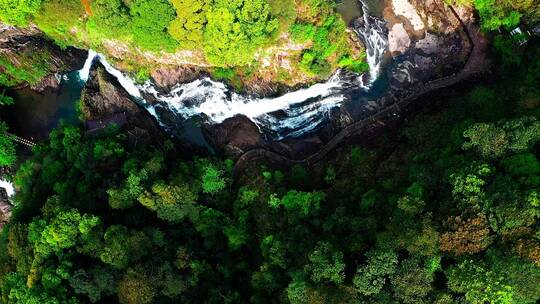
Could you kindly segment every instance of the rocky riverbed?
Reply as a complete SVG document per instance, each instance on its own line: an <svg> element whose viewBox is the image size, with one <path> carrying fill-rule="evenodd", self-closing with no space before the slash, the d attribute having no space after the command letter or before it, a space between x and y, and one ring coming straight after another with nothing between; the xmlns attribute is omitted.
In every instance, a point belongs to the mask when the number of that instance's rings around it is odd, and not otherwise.
<svg viewBox="0 0 540 304"><path fill-rule="evenodd" d="M487 66L485 47L487 42L481 35L476 25L472 9L462 7L454 8L448 6L441 0L387 0L383 12L386 28L388 32L388 48L386 65L380 79L373 85L384 88L382 92L373 92L369 95L364 94L359 88L352 88L346 91L347 99L344 105L331 111L329 115L328 123L314 133L307 134L299 138L289 138L278 142L265 140L264 134L256 133L257 127L253 124L240 117L230 119L221 124L204 127L208 138L220 138L212 142L232 157L236 157L256 147L282 155L290 159L304 159L334 145L333 141L343 133L348 133L356 125L367 125L370 118L374 120L400 115L399 102L408 102L415 97L460 81L483 71ZM363 17L353 21L353 28L361 29L365 24ZM470 36L468 31L473 31L477 46ZM238 128L252 130L249 132L237 132Z"/></svg>
<svg viewBox="0 0 540 304"><path fill-rule="evenodd" d="M380 64L381 72L374 75L378 78L366 87L370 74L360 77L340 75L341 85L331 95L341 96L340 102L316 112L317 125L304 134L279 140L265 132L265 128L243 115L232 116L217 123L202 119L202 127L205 138L215 149L237 159L249 150L264 149L278 153L292 159L302 159L323 149L339 135L352 126L384 111L388 115L399 115L399 102L411 99L418 95L465 78L481 70L485 53L477 50L475 54L475 69L461 74L468 63L475 46L468 31L476 31L472 11L466 8L452 8L444 4L444 0L386 0L381 14L382 18L363 16L351 22L351 31L364 34L375 24L383 26L378 34L386 37L387 43L378 46L374 51L383 52L385 61ZM114 77L110 76L101 65L95 64L82 95L82 109L86 120L100 121L120 113L126 113L130 132L141 137L141 143L161 137L155 117L161 118L161 128L170 129L181 118L160 101L152 98L152 94L141 94L151 103L158 107L143 107L133 102L133 98ZM61 51L41 36L38 30L33 28L24 31L4 26L1 31L0 52L12 52L21 48L46 49L52 54L51 75L38 88L55 85L50 78L59 73L80 67L84 51L73 49ZM197 81L204 75L199 68L183 67L156 70L152 75L155 88L163 93L177 89L180 83ZM303 107L317 107L318 103L310 104L310 98L299 104ZM272 114L272 120L280 121L280 110ZM243 97L242 102L248 106L252 99ZM312 123L308 119L302 123ZM481 37L475 32L475 38ZM293 104L291 111L296 111Z"/></svg>

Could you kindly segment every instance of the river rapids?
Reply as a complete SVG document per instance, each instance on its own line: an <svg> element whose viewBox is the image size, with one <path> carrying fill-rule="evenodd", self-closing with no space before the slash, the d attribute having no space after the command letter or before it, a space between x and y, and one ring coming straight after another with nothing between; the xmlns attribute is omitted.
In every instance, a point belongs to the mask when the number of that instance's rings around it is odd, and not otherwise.
<svg viewBox="0 0 540 304"><path fill-rule="evenodd" d="M249 118L268 134L276 140L292 137L297 137L316 130L327 120L332 109L339 107L350 99L344 92L352 89L363 91L367 94L381 73L381 66L388 47L388 39L383 20L369 15L367 4L361 0L364 13L364 21L361 26L356 26L354 30L365 44L370 71L365 75L359 75L340 70L326 81L273 98L258 98L237 93L225 84L208 78L203 78L187 83L178 84L168 93L160 92L152 82L148 81L143 84L136 84L135 81L109 64L104 56L91 50L84 66L79 72L79 77L83 82L88 80L90 70L94 62L99 61L111 75L115 77L127 92L149 111L166 130L174 128L159 114L166 112L181 120L188 120L198 116L210 124L216 124L237 115L243 115ZM155 102L148 103L143 96L152 96Z"/></svg>

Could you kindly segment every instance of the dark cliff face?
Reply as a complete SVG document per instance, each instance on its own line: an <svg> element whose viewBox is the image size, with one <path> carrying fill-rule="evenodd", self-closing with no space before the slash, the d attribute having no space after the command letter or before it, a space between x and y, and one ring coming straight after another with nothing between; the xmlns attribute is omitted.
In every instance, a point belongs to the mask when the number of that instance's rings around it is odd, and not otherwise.
<svg viewBox="0 0 540 304"><path fill-rule="evenodd" d="M250 120L246 117L241 115L227 119L222 123L218 125L209 125L205 126L204 131L205 136L211 145L225 154L230 157L236 159L246 152L261 145L263 142L263 138L261 133L257 126Z"/></svg>
<svg viewBox="0 0 540 304"><path fill-rule="evenodd" d="M21 29L0 23L0 73L6 77L4 81L0 81L0 85L11 86L20 86L29 84L37 90L43 90L44 88L57 85L58 81L55 82L54 74L67 72L81 69L87 56L87 51L70 47L63 49L47 38L36 27L32 27ZM9 68L15 68L18 72L14 72Z"/></svg>
<svg viewBox="0 0 540 304"><path fill-rule="evenodd" d="M160 144L166 139L156 120L143 108L136 103L114 77L107 73L105 69L101 63L96 63L90 71L89 79L81 95L81 109L84 119L87 121L101 122L106 121L121 114L125 114L125 118L127 122L123 127L128 133L134 144Z"/></svg>
<svg viewBox="0 0 540 304"><path fill-rule="evenodd" d="M409 0L405 1L386 1L383 14L388 45L378 82L373 84L373 92L367 94L357 86L344 93L348 99L341 107L330 112L328 122L316 131L298 138L289 138L281 141L261 140L264 136L255 136L257 128L253 127L249 135L238 130L246 127L246 117L237 116L207 128L206 136L216 149L224 151L229 157L237 158L241 153L254 148L260 148L272 151L296 160L315 155L320 151L328 151L365 130L376 129L385 123L390 122L406 114L401 107L405 107L420 97L454 85L488 69L489 63L487 48L487 40L480 34L472 9L465 7L452 7L445 4L443 0ZM350 23L356 32L366 32L366 25L373 25L376 19L368 17L369 24L361 17Z"/></svg>

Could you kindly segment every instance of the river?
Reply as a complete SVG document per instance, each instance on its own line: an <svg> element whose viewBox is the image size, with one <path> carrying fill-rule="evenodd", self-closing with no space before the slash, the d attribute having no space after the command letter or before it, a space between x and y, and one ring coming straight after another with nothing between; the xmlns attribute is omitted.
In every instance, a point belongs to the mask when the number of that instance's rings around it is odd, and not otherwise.
<svg viewBox="0 0 540 304"><path fill-rule="evenodd" d="M257 124L262 131L275 140L280 140L291 137L298 137L317 130L327 122L332 111L348 103L364 103L378 95L384 93L386 86L385 77L380 77L387 48L387 33L382 19L372 16L368 5L370 0L345 0L340 8L346 20L351 20L359 15L364 15L364 22L353 28L366 46L370 71L363 76L343 71L337 71L328 81L270 98L260 98L239 94L225 84L208 78L198 79L192 82L178 84L170 92L162 92L151 80L141 85L109 64L105 57L91 50L82 70L66 75L58 92L48 92L37 94L26 89L14 92L18 104L10 109L15 115L8 115L8 123L18 135L39 140L45 138L52 128L56 127L61 119L67 122L76 122L75 106L93 63L100 61L109 73L115 77L134 100L144 106L151 115L155 116L165 130L181 137L186 131L193 132L193 127L200 123L216 124L237 115L244 115ZM348 13L344 14L345 7Z"/></svg>
<svg viewBox="0 0 540 304"><path fill-rule="evenodd" d="M72 72L61 77L59 90L46 89L44 92L37 92L27 88L7 92L16 100L15 104L6 108L4 117L10 128L11 132L33 141L39 141L48 138L49 133L62 122L69 124L77 123L78 119L76 107L85 83L79 79L78 72Z"/></svg>
<svg viewBox="0 0 540 304"><path fill-rule="evenodd" d="M238 115L244 115L257 124L262 131L275 140L280 140L291 137L298 137L316 130L327 122L332 111L346 103L362 103L374 98L374 93L383 92L385 82L378 81L382 68L388 46L386 29L383 20L370 15L366 0L361 2L364 20L353 29L365 43L370 71L363 76L339 70L325 82L320 83L275 97L261 98L239 94L224 83L207 78L203 78L187 83L177 84L171 91L163 92L150 80L139 86L133 80L110 65L102 55L90 51L85 66L80 72L80 79L87 79L90 68L95 61L101 62L109 73L115 76L128 93L149 111L165 129L177 133L178 121L188 121L192 119L202 119L205 123L216 124Z"/></svg>
<svg viewBox="0 0 540 304"><path fill-rule="evenodd" d="M358 0L342 0L337 7L337 11L348 25L355 19L363 15L363 3ZM369 10L369 14L378 18L382 19L383 15L383 11L385 4L385 0L365 0L365 5Z"/></svg>

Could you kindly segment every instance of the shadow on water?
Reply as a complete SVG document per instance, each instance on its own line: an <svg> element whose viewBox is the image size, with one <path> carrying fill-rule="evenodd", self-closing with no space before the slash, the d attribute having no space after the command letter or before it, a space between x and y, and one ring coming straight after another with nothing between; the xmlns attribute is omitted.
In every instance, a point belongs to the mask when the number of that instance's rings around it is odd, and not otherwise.
<svg viewBox="0 0 540 304"><path fill-rule="evenodd" d="M358 17L362 16L363 13L361 8L361 4L359 0L343 0L338 4L337 11L342 17L344 20L346 24L350 24L352 21Z"/></svg>
<svg viewBox="0 0 540 304"><path fill-rule="evenodd" d="M354 19L363 15L362 4L360 0L341 0L337 7L337 11L342 17L347 24L351 24ZM385 4L383 0L365 0L370 14L375 17L382 18Z"/></svg>
<svg viewBox="0 0 540 304"><path fill-rule="evenodd" d="M25 138L35 141L47 139L50 132L62 122L69 124L78 124L77 102L80 98L84 83L79 79L76 71L67 74L61 79L60 88L56 90L47 89L43 92L36 92L27 87L22 89L9 91L8 94L14 98L15 104L6 108L3 117L10 127L11 132Z"/></svg>

